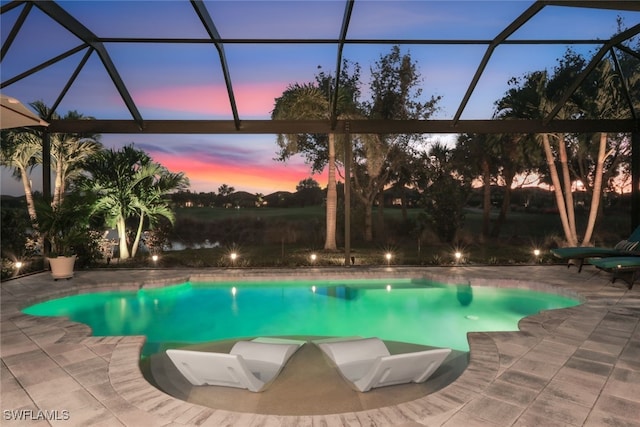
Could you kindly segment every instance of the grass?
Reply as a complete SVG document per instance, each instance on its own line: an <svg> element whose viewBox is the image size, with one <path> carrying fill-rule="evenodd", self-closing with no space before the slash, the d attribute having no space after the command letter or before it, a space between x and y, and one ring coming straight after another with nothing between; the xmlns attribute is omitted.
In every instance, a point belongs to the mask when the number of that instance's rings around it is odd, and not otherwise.
<svg viewBox="0 0 640 427"><path fill-rule="evenodd" d="M173 231L172 240L201 244L206 238L211 242L220 242L220 247L164 251L155 263L148 254L141 253L133 260L121 261L115 258L108 266L104 260L96 265L102 268L144 268L152 266L166 268L291 267L344 265L343 234L339 220L337 238L339 247L337 251L323 251L325 214L322 205L302 208L248 208L236 209L214 208L184 208L176 210L177 221ZM498 239L485 239L481 237L482 211L475 209L467 209L464 225L455 244L441 243L433 232L427 230L418 238L414 221L423 209L413 209L408 212L410 222L403 222L401 209L387 208L384 212L386 236L378 241L367 243L358 238L362 219L355 212L352 217L352 236L351 253L356 265L452 265L456 264L479 265L551 264L560 262L551 255L550 249L563 244L562 229L558 214L511 212ZM593 244L610 247L630 234L630 217L627 211L608 212L600 218L594 234ZM3 279L15 276L13 265L7 259L8 264L3 266ZM33 259L21 273L38 270L41 260ZM578 230L584 230L585 217L578 215ZM454 253L459 250L462 254L461 259L455 260ZM231 261L230 254L234 250L239 256ZM542 252L538 257L532 253L537 247ZM384 258L387 252L392 254L391 261ZM311 253L316 253L317 260L311 261Z"/></svg>
<svg viewBox="0 0 640 427"><path fill-rule="evenodd" d="M324 207L320 206L312 206L308 207L276 208L245 208L237 209L233 208L211 207L179 208L175 209L176 217L184 219L211 221L226 219L265 219L276 218L286 220L301 220L315 218L324 218Z"/></svg>
<svg viewBox="0 0 640 427"><path fill-rule="evenodd" d="M323 251L323 237L310 239L303 231L289 231L294 227L311 228L311 224L325 223L323 206L301 208L249 208L235 209L213 208L186 208L177 210L177 219L203 240L212 227L217 232L227 233L226 237L211 239L222 243L218 247L164 252L155 264L147 257L122 263L114 262L114 266L145 266L197 268L246 267L290 267L316 265L344 265L344 248L333 251ZM457 263L480 265L508 265L559 262L548 252L561 241L562 231L558 215L537 213L512 212L502 230L501 238L484 240L480 236L482 211L470 209L466 214L465 225L456 244L440 243L434 234L428 231L422 235L419 242L415 232L404 230L404 235L387 231L392 236L383 242L365 243L357 238L357 230L353 231L351 255L355 258L355 265L452 265ZM623 213L606 215L607 225L602 224L596 234L596 242L606 245L613 244L628 234L629 214ZM385 222L388 230L402 221L400 209L385 209ZM409 210L409 217L415 219L422 209ZM458 261L454 256L455 251L461 251L462 257ZM387 252L393 254L390 262L384 258ZM237 259L231 260L230 253L237 252ZM536 257L533 252L537 247L542 253ZM317 260L311 261L311 253L317 254ZM343 238L339 231L338 238L341 247Z"/></svg>
<svg viewBox="0 0 640 427"><path fill-rule="evenodd" d="M140 267L152 265L159 267L191 268L268 267L331 266L344 265L345 254L343 248L336 251L315 250L301 245L259 245L180 250L163 252L155 264L149 257L139 258L133 261L119 263L116 259L112 263L112 267ZM533 256L533 247L505 245L495 246L490 250L474 245L457 248L449 245L434 245L422 246L419 251L417 247L409 247L377 246L369 247L358 245L353 247L350 254L354 259L354 265L449 265L460 264L507 265L527 263L550 263L554 262L549 253L544 253L539 257ZM458 261L453 254L459 249L463 257ZM237 254L237 258L233 261L229 255L233 252ZM385 257L387 252L393 256L389 261ZM317 258L312 261L311 254L316 254Z"/></svg>

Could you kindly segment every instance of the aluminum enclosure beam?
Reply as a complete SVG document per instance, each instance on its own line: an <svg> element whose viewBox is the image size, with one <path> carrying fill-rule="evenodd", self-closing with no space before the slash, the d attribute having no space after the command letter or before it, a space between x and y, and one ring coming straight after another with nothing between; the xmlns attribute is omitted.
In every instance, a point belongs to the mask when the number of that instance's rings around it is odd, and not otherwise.
<svg viewBox="0 0 640 427"><path fill-rule="evenodd" d="M127 134L250 134L341 133L345 133L346 124L349 123L349 132L353 134L389 134L424 133L428 134L475 133L497 134L502 133L539 133L552 132L575 133L610 132L637 132L640 128L640 120L627 119L611 120L554 120L546 124L541 120L521 119L523 120L463 120L456 122L452 120L337 120L337 126L333 130L329 120L242 120L238 129L234 120L147 120L141 129L134 120L53 120L48 128L51 133L69 132L74 133Z"/></svg>
<svg viewBox="0 0 640 427"><path fill-rule="evenodd" d="M93 47L98 56L119 93L122 99L132 116L141 127L143 119L134 102L116 67L103 44L97 35L92 32L63 8L53 1L39 1L34 3L39 9L85 43Z"/></svg>
<svg viewBox="0 0 640 427"><path fill-rule="evenodd" d="M231 79L225 52L224 46L220 41L220 35L204 3L200 0L192 0L191 3L205 28L209 36L214 43L219 55L220 65L222 69L224 79L236 128L238 128L240 124L240 120Z"/></svg>
<svg viewBox="0 0 640 427"><path fill-rule="evenodd" d="M337 124L337 113L339 94L341 69L343 58L343 50L355 0L348 0L346 4L340 33L340 37L337 52L336 69L334 93L332 95L330 109L330 115L331 127L335 128Z"/></svg>
<svg viewBox="0 0 640 427"><path fill-rule="evenodd" d="M471 96L484 72L495 49L511 35L540 11L545 6L541 3L537 2L532 5L502 31L499 35L495 37L487 48L484 55L460 104L453 118L454 122L458 122Z"/></svg>

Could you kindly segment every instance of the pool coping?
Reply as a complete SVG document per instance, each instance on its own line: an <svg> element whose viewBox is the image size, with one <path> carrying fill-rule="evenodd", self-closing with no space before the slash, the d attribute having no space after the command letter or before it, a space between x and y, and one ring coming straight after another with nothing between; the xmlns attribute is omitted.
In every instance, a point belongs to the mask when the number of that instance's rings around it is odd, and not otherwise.
<svg viewBox="0 0 640 427"><path fill-rule="evenodd" d="M73 280L53 282L46 273L2 283L2 312L3 342L7 333L27 340L15 349L2 346L3 378L9 373L19 386L9 388L11 393L18 394L23 390L35 408L47 409L36 388L21 377L19 355L36 353L51 360L64 371L60 374L98 401L77 409L84 416L84 408L99 405L102 414L120 425L137 425L144 418L147 425L382 425L470 425L480 422L484 425L514 425L538 419L546 412L535 402L549 400L545 389L553 384L557 373L575 368L567 366L597 327L610 316L636 319L623 349L638 343L638 291L610 284L608 276L595 273L578 273L559 266L529 266L525 267L372 267L350 268L182 270L106 270L80 271ZM57 318L38 318L22 314L19 310L35 302L77 293L159 287L186 281L275 280L286 278L323 279L357 278L424 278L445 283L469 283L480 286L522 287L580 297L585 303L576 307L547 311L522 319L517 332L469 333L470 358L468 367L455 382L436 392L411 402L359 412L323 415L294 416L241 413L203 407L174 398L155 388L144 379L137 363L145 337L91 337L89 327ZM81 351L97 354L105 363L93 360L81 369L76 363L65 364L60 355L69 358L68 351ZM549 357L556 371L535 364L527 356L536 351ZM580 420L584 404L569 399L571 420ZM613 369L621 360L611 361L610 349L606 348L595 356L609 361ZM637 367L624 356L620 368L636 371ZM589 411L589 417L596 421L604 419L603 411ZM509 382L518 376L532 383L525 387ZM499 394L511 389L521 393L513 396ZM100 373L87 372L87 367L95 365ZM576 374L582 382L589 380L588 375ZM523 367L533 367L541 371L532 373ZM102 380L93 385L92 374ZM609 414L623 419L625 414ZM585 332L584 324L592 328ZM608 380L600 386L603 391ZM121 280L128 275L132 280ZM640 409L640 403L631 401Z"/></svg>

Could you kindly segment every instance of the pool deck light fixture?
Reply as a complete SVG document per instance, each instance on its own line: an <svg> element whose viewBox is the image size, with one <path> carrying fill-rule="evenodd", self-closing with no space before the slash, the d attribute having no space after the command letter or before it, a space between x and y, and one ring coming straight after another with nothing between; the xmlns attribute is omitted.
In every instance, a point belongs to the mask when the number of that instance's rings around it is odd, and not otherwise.
<svg viewBox="0 0 640 427"><path fill-rule="evenodd" d="M390 263L392 258L392 254L391 252L387 252L385 255L385 259L386 259L388 266Z"/></svg>

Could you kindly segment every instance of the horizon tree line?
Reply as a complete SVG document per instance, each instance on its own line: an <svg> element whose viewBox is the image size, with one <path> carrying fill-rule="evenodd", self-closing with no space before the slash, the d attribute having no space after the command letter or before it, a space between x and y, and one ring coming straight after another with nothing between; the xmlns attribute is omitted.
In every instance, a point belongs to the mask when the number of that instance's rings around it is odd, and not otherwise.
<svg viewBox="0 0 640 427"><path fill-rule="evenodd" d="M328 168L326 203L325 250L336 250L337 188L338 176L350 185L364 216L363 239L369 242L382 233L382 193L385 188L394 187L402 194L405 188L415 188L423 194L427 217L444 242L455 240L455 233L437 222L450 221L457 230L465 219L462 210L473 179L481 181L484 191L482 236L497 238L509 212L511 187L518 174L537 174L553 188L566 241L568 245L589 244L602 206L602 193L611 187L615 176L629 174L630 135L597 134L593 135L553 134L459 135L453 146L429 142L424 135L351 135L333 134L314 134L277 135L278 160L285 161L295 154L303 155L313 173ZM330 119L331 100L336 100L338 119L427 119L438 111L439 96L423 96L419 65L396 45L370 67L371 80L368 84L368 98L364 99L359 64L344 60L339 77L320 71L312 82L291 84L275 102L272 119ZM99 135L51 134L51 164L55 175L52 208L62 203L68 191L94 191L103 196L103 203L99 204L104 222L118 227L122 245L127 219L136 218L137 235L146 220L151 224L158 218L171 219L171 212L165 209L167 193L186 188L187 179L182 173L172 174L133 147L123 148L120 158L112 149L113 161L121 161L129 166L128 173L109 178L104 169L105 181L119 182L129 179L135 183L129 188L107 189L105 182L91 188L92 166L97 177L100 170L96 155L108 156L99 143ZM630 116L623 98L640 99L640 73L637 58L625 53L616 57L604 58L558 112L559 118L574 119ZM553 70L535 70L511 79L503 97L495 102L494 119L542 118L556 107L559 98L592 59L568 49ZM23 184L28 211L33 227L37 231L37 215L29 175L34 165L42 162L41 136L36 131L24 132L4 131L2 135L2 165L8 167ZM591 196L588 222L583 234L577 230L574 200L571 189L579 180ZM505 193L497 220L491 223L491 187L497 184L503 186ZM343 176L345 145L349 143L352 169L350 176ZM38 101L32 104L44 118L58 117ZM68 112L66 118L91 119L76 112ZM137 249L120 247L125 255ZM127 197L115 197L118 191L131 194ZM372 209L378 205L377 222ZM628 47L640 50L640 42ZM124 206L117 215L114 206ZM218 191L228 197L226 188Z"/></svg>
<svg viewBox="0 0 640 427"><path fill-rule="evenodd" d="M443 241L453 241L455 235L443 221L452 221L458 229L463 223L463 207L472 181L477 178L483 183L484 193L482 233L484 237L498 238L510 207L510 193L515 177L521 174L536 174L553 188L566 243L571 246L590 244L597 219L601 213L603 191L611 188L616 177L629 175L630 135L600 133L593 135L547 134L459 135L453 147L440 143L428 143L424 135L351 135L352 173L346 178L363 208L365 217L364 241L373 241L372 207L377 204L380 219L383 204L379 202L383 189L391 186L416 188L425 196L426 216ZM329 118L329 101L335 96L338 101L338 118L429 119L438 109L439 96L424 98L418 85L421 81L417 65L408 53L402 53L397 45L371 67L370 99L361 100L360 65L344 61L339 79L321 71L312 82L291 84L275 102L272 119L306 119ZM628 117L632 114L626 101L640 99L640 70L637 57L625 52L602 59L585 81L560 108L557 117L561 119L614 118ZM495 101L494 120L504 120L519 118L541 119L554 109L564 92L593 59L568 49L553 70L537 70L509 80L510 87L501 99ZM332 200L337 165L344 164L344 134L316 135L314 134L278 135L278 160L285 161L295 154L302 154L314 173L329 165L325 250L335 250L335 204ZM575 204L571 189L579 180L590 195L589 217L583 233L578 233L575 216ZM496 184L504 186L505 194L497 219L491 228L491 187ZM640 52L640 42L632 40L635 49ZM623 23L618 20L618 31L623 31ZM637 102L631 107L640 112Z"/></svg>

